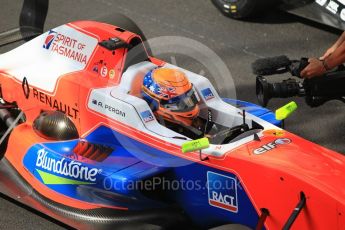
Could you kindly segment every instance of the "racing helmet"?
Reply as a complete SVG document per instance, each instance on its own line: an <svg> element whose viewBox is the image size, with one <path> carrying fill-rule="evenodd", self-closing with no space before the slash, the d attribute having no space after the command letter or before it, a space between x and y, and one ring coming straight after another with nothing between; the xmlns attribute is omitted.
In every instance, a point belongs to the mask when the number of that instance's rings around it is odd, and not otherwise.
<svg viewBox="0 0 345 230"><path fill-rule="evenodd" d="M192 124L194 118L196 118L199 114L199 99L186 75L181 71L176 69L160 67L149 71L144 77L142 88L142 94L143 98L149 104L155 115L173 123L179 124L183 124L188 126Z"/></svg>

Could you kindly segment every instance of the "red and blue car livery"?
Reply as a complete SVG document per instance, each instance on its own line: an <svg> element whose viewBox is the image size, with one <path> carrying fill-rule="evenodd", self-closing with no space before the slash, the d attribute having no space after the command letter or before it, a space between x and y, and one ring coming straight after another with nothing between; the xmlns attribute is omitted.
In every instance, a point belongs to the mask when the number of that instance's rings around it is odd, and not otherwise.
<svg viewBox="0 0 345 230"><path fill-rule="evenodd" d="M253 229L345 229L345 190L343 184L345 172L345 160L343 156L303 139L280 128L280 123L270 111L249 103L230 99L222 99L207 78L149 56L138 35L113 25L91 21L78 21L57 27L13 50L0 56L0 75L2 110L9 112L2 119L8 121L10 133L2 143L3 157L0 164L1 192L59 220L75 228L112 228L122 226L150 225L165 228L200 228L205 229L222 226L230 228L233 223ZM213 114L213 121L229 128L245 123L250 128L224 144L212 144L201 153L208 158L201 158L199 152L183 153L180 146L191 139L162 126L156 119L150 107L141 97L140 91L144 76L156 67L176 68L183 71L192 83L200 99L201 107L200 116L206 118L210 110ZM139 58L131 58L131 51L139 48ZM247 110L246 117L243 110Z"/></svg>

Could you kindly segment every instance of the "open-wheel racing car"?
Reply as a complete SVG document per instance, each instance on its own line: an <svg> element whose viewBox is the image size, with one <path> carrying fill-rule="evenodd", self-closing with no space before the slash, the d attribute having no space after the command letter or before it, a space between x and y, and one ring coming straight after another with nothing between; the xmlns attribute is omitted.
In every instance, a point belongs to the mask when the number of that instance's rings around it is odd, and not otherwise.
<svg viewBox="0 0 345 230"><path fill-rule="evenodd" d="M225 229L345 229L345 192L344 188L345 160L343 156L301 138L278 127L280 123L269 110L244 102L221 98L207 78L157 59L148 54L139 35L127 30L126 25L119 26L95 21L78 21L65 24L51 30L0 56L1 110L1 140L0 188L1 192L74 228L131 228L146 227L150 229L216 228ZM162 69L177 70L192 84L193 104L185 102L184 106L199 106L198 119L205 123L205 129L201 131L202 140L193 140L189 136L166 127L155 115L155 108L143 99L142 88L143 82L150 72ZM175 92L170 87L168 93ZM216 127L219 131L211 133Z"/></svg>

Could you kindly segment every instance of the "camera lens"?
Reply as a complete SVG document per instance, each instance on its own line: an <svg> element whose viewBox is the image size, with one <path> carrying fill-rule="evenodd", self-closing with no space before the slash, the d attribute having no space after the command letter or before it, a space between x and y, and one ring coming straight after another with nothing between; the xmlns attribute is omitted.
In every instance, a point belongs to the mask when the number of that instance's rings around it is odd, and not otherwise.
<svg viewBox="0 0 345 230"><path fill-rule="evenodd" d="M256 92L259 103L261 105L265 107L270 99L273 98L286 98L296 96L300 95L301 87L298 82L297 82L293 79L289 79L285 80L280 83L274 83L272 84L267 82L267 80L263 77L257 77L256 82Z"/></svg>
<svg viewBox="0 0 345 230"><path fill-rule="evenodd" d="M267 105L269 98L270 100L269 93L269 84L265 78L260 76L256 78L256 93L258 100L259 104L265 107Z"/></svg>
<svg viewBox="0 0 345 230"><path fill-rule="evenodd" d="M298 96L300 87L299 88L299 84L293 79L289 79L285 80L280 83L273 83L271 93L270 91L271 98L286 98L296 96Z"/></svg>

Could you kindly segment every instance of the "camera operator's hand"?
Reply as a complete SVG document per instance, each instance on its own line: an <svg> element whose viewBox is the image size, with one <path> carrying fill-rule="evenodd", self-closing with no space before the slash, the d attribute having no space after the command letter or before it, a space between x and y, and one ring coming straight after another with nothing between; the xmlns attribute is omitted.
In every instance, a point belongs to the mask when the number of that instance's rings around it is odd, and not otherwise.
<svg viewBox="0 0 345 230"><path fill-rule="evenodd" d="M320 76L326 73L327 71L322 61L316 58L311 58L308 60L309 64L309 65L302 70L300 75L301 75L302 78L310 78L318 76Z"/></svg>
<svg viewBox="0 0 345 230"><path fill-rule="evenodd" d="M334 45L328 49L327 50L324 54L324 55L319 58L319 60L324 60L332 54L338 47L338 45L336 44Z"/></svg>
<svg viewBox="0 0 345 230"><path fill-rule="evenodd" d="M345 40L345 32L342 33L342 34L336 42L328 49L327 50L324 54L324 55L319 58L320 60L324 60L328 57L335 52L335 50L343 44Z"/></svg>

